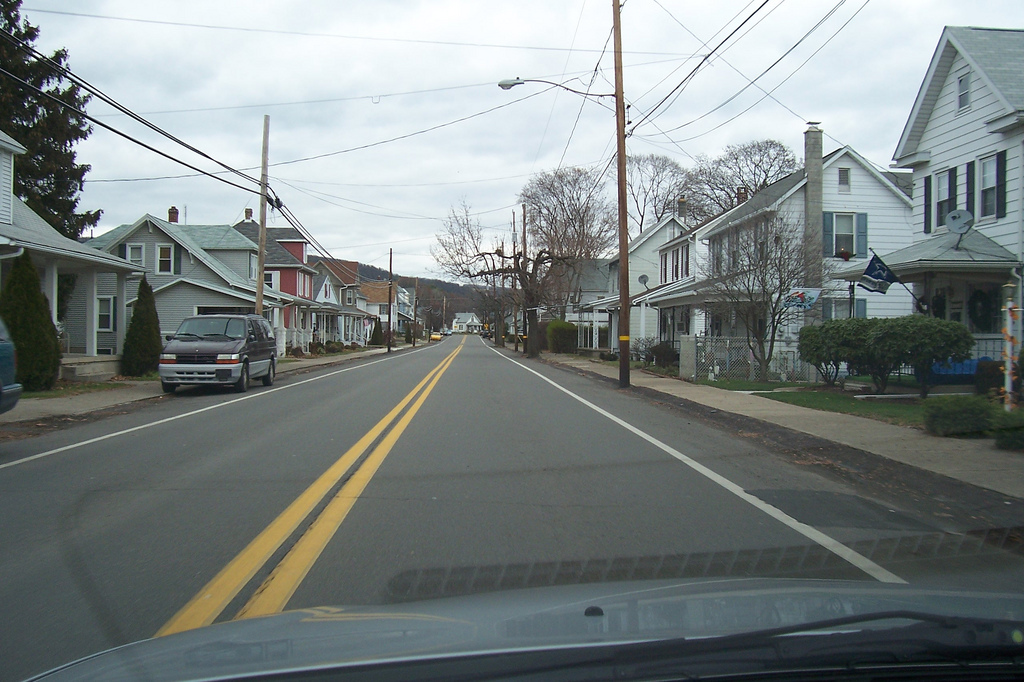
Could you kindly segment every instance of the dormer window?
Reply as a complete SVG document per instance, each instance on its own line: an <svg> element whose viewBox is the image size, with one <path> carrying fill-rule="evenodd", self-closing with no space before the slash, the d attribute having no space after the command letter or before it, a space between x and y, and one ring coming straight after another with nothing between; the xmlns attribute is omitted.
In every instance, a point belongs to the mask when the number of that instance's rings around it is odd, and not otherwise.
<svg viewBox="0 0 1024 682"><path fill-rule="evenodd" d="M958 110L964 110L970 106L970 72L968 71L958 77Z"/></svg>

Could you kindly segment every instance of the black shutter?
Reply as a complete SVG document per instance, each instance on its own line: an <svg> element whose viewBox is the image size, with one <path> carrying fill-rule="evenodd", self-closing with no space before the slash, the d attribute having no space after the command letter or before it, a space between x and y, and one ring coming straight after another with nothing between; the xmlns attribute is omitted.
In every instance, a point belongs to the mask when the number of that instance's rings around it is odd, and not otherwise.
<svg viewBox="0 0 1024 682"><path fill-rule="evenodd" d="M932 208L931 201L932 197L931 186L931 175L924 177L923 199L924 221L924 233L929 234L932 230Z"/></svg>
<svg viewBox="0 0 1024 682"><path fill-rule="evenodd" d="M957 169L955 166L948 169L948 193L949 197L947 213L957 209Z"/></svg>
<svg viewBox="0 0 1024 682"><path fill-rule="evenodd" d="M1005 150L998 153L996 157L996 218L1002 218L1006 216L1006 168L1007 156Z"/></svg>
<svg viewBox="0 0 1024 682"><path fill-rule="evenodd" d="M112 330L115 332L117 331L117 304L118 300L116 296L112 298L111 309Z"/></svg>
<svg viewBox="0 0 1024 682"><path fill-rule="evenodd" d="M974 206L975 192L975 162L972 161L966 164L966 175L965 179L966 189L966 198L965 209L974 216L975 204Z"/></svg>
<svg viewBox="0 0 1024 682"><path fill-rule="evenodd" d="M121 243L118 247L118 256L123 259L126 259L126 243Z"/></svg>
<svg viewBox="0 0 1024 682"><path fill-rule="evenodd" d="M182 253L181 245L175 244L173 246L173 274L177 275L181 275Z"/></svg>

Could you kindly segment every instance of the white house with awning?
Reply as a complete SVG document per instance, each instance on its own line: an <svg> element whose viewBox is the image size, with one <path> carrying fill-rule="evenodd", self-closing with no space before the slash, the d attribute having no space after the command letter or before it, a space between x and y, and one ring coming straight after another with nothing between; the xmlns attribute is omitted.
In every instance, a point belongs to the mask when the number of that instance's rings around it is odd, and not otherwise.
<svg viewBox="0 0 1024 682"><path fill-rule="evenodd" d="M22 145L5 133L0 132L0 238L5 239L9 249L22 249L28 252L40 273L41 286L49 304L52 320L59 329L63 326L62 339L66 362L74 356L120 355L123 346L125 328L126 283L129 276L142 270L129 262L115 255L100 252L62 235L13 194L13 184L15 156L27 151ZM61 275L74 275L74 289L63 324L58 318L58 282ZM109 276L112 288L108 296L100 296L97 286L98 279ZM1 260L0 265L0 281L5 281L12 266L11 260Z"/></svg>

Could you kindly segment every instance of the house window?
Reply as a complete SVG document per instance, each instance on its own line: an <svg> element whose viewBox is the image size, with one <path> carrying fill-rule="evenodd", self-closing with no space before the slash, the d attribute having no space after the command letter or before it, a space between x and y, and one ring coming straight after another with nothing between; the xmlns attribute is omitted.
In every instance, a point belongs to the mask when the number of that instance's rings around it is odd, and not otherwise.
<svg viewBox="0 0 1024 682"><path fill-rule="evenodd" d="M378 313L381 315L387 315L389 311L388 308L389 308L388 304L379 304L379 309Z"/></svg>
<svg viewBox="0 0 1024 682"><path fill-rule="evenodd" d="M680 250L675 248L672 252L672 280L674 281L680 279Z"/></svg>
<svg viewBox="0 0 1024 682"><path fill-rule="evenodd" d="M845 252L852 255L854 252L854 214L843 214L838 213L834 215L834 255L837 257L842 257L842 253Z"/></svg>
<svg viewBox="0 0 1024 682"><path fill-rule="evenodd" d="M249 255L249 279L255 281L258 276L258 266L259 268L258 255L251 253Z"/></svg>
<svg viewBox="0 0 1024 682"><path fill-rule="evenodd" d="M171 274L173 270L173 246L170 244L161 244L157 246L157 272L161 274Z"/></svg>
<svg viewBox="0 0 1024 682"><path fill-rule="evenodd" d="M353 291L351 290L346 290L346 304L351 305L353 304Z"/></svg>
<svg viewBox="0 0 1024 682"><path fill-rule="evenodd" d="M838 168L838 191L841 193L850 193L851 189L850 176L850 168Z"/></svg>
<svg viewBox="0 0 1024 682"><path fill-rule="evenodd" d="M140 267L144 267L144 244L128 244L126 248L126 259L133 264Z"/></svg>
<svg viewBox="0 0 1024 682"><path fill-rule="evenodd" d="M682 248L682 261L683 277L688 277L690 273L690 248L689 244L684 244Z"/></svg>
<svg viewBox="0 0 1024 682"><path fill-rule="evenodd" d="M325 282L324 286L324 290L323 294L325 298L329 298L330 296L330 286L329 282Z"/></svg>
<svg viewBox="0 0 1024 682"><path fill-rule="evenodd" d="M97 297L97 331L114 331L113 324L114 314L113 297Z"/></svg>
<svg viewBox="0 0 1024 682"><path fill-rule="evenodd" d="M660 256L660 283L664 283L668 282L668 254L663 252Z"/></svg>
<svg viewBox="0 0 1024 682"><path fill-rule="evenodd" d="M943 226L947 215L952 210L949 189L949 171L945 171L936 175L936 226Z"/></svg>
<svg viewBox="0 0 1024 682"><path fill-rule="evenodd" d="M970 71L958 77L958 110L962 110L968 108L970 105Z"/></svg>
<svg viewBox="0 0 1024 682"><path fill-rule="evenodd" d="M992 156L981 160L980 188L981 190L981 206L980 215L983 217L995 216L996 212L997 178L997 167L996 156Z"/></svg>
<svg viewBox="0 0 1024 682"><path fill-rule="evenodd" d="M279 290L280 288L280 273L276 271L268 271L264 270L264 286Z"/></svg>

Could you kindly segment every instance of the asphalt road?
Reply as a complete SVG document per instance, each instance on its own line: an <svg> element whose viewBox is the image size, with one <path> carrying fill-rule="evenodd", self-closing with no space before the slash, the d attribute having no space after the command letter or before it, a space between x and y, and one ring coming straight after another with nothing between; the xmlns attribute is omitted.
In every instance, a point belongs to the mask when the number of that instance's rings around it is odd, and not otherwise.
<svg viewBox="0 0 1024 682"><path fill-rule="evenodd" d="M0 619L0 680L15 680L115 645L221 621L318 605L371 604L556 583L637 578L817 577L1018 591L1024 577L1019 545L1020 507L968 487L947 491L955 506L893 494L890 481L851 480L801 461L804 445L788 447L781 431L766 445L754 424L728 429L645 395L497 350L479 338L454 336L436 345L281 379L272 390L258 385L242 396L217 390L188 389L125 414L0 446Z"/></svg>

